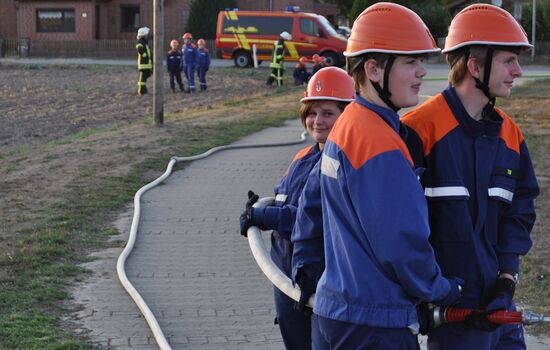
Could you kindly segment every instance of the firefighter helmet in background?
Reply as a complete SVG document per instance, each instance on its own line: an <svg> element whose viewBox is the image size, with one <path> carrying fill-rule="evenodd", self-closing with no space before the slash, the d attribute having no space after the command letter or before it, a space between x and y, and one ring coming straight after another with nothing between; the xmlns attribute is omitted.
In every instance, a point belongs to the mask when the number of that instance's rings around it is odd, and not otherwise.
<svg viewBox="0 0 550 350"><path fill-rule="evenodd" d="M352 102L355 98L355 88L353 79L343 70L341 68L333 67L325 67L316 72L309 80L306 91L304 91L304 97L299 101L304 102L316 100L329 100L347 102Z"/></svg>
<svg viewBox="0 0 550 350"><path fill-rule="evenodd" d="M191 34L187 32L181 37L184 39L191 39L193 38Z"/></svg>
<svg viewBox="0 0 550 350"><path fill-rule="evenodd" d="M299 62L304 65L306 64L308 60L307 57L303 56L299 58Z"/></svg>
<svg viewBox="0 0 550 350"><path fill-rule="evenodd" d="M147 27L142 27L138 29L137 35L137 39L142 38L140 37L145 37L149 36L150 32L150 29Z"/></svg>
<svg viewBox="0 0 550 350"><path fill-rule="evenodd" d="M205 40L201 38L201 40L200 38L197 42L198 45L204 46L205 44Z"/></svg>
<svg viewBox="0 0 550 350"><path fill-rule="evenodd" d="M291 34L285 31L284 30L281 34L280 32L280 37L284 39L285 40L289 41L293 39L292 38Z"/></svg>
<svg viewBox="0 0 550 350"><path fill-rule="evenodd" d="M488 4L474 4L465 8L454 17L450 25L448 35L446 38L443 53L450 52L465 46L472 45L513 46L527 49L532 47L523 28L513 17L510 13L499 7Z"/></svg>
<svg viewBox="0 0 550 350"><path fill-rule="evenodd" d="M354 22L344 55L347 56L358 56L369 52L402 54L406 55L431 53L440 51L434 39L426 25L416 13L406 7L393 3L381 2L370 6L361 13Z"/></svg>
<svg viewBox="0 0 550 350"><path fill-rule="evenodd" d="M319 62L321 57L320 55L316 54L315 53L312 57L312 60L315 62Z"/></svg>

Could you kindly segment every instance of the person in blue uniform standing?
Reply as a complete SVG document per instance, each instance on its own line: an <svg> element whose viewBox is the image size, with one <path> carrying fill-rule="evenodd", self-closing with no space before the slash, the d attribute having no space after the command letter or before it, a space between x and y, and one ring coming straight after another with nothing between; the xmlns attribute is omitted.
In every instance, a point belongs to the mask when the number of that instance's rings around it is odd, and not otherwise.
<svg viewBox="0 0 550 350"><path fill-rule="evenodd" d="M185 73L186 77L188 81L188 92L195 92L196 88L195 85L195 70L197 59L198 54L196 46L192 42L192 35L189 33L185 33L182 37L184 40L184 44L182 48L183 60L183 69Z"/></svg>
<svg viewBox="0 0 550 350"><path fill-rule="evenodd" d="M431 301L441 305L452 305L460 299L462 281L452 276L443 276L430 243L427 206L411 156L404 142L408 132L400 123L397 109L416 105L422 78L427 74L422 62L428 54L439 51L433 38L419 16L402 5L381 2L369 7L356 19L346 50L348 72L352 75L358 94L336 122L327 140L318 169L313 169L302 195L292 238L295 245L295 257L299 258L314 240L318 241L321 228L324 251L318 244L311 253L318 261L304 259L302 267L295 265L294 278L302 291L309 289L300 274L316 273L323 259L325 267L316 288L314 314L319 329L317 334L334 349L419 349L416 333L420 326L416 306L423 301ZM300 209L320 207L322 211L322 224L300 219ZM306 193L311 182L318 193L311 198Z"/></svg>
<svg viewBox="0 0 550 350"><path fill-rule="evenodd" d="M197 52L197 72L199 77L200 85L200 91L204 91L207 89L206 74L209 69L210 65L210 55L208 49L204 46L206 45L205 40L201 38L197 42L198 47Z"/></svg>
<svg viewBox="0 0 550 350"><path fill-rule="evenodd" d="M168 53L166 62L167 66L167 70L169 74L169 81L171 90L174 94L175 90L175 84L174 80L176 81L179 87L180 91L184 91L181 75L182 57L182 52L178 49L179 45L178 40L172 40L170 43L171 50Z"/></svg>
<svg viewBox="0 0 550 350"><path fill-rule="evenodd" d="M354 88L352 79L341 68L329 67L320 71L310 79L304 98L301 99L302 105L300 112L300 117L303 125L314 140L315 144L299 151L295 156L286 173L275 188L275 205L262 208L252 208L253 203L259 198L253 192L249 192L249 200L240 219L241 227L241 234L246 236L249 226L256 226L263 230L273 230L271 238L271 256L275 264L289 277L291 273L291 262L293 246L290 241L290 235L294 225L296 208L298 204L298 199L308 175L313 167L319 160L327 137L332 127L344 108L354 97ZM275 287L274 292L276 315L286 349L306 350L311 348L311 325L310 315L296 309L294 300Z"/></svg>
<svg viewBox="0 0 550 350"><path fill-rule="evenodd" d="M451 86L403 117L403 121L420 136L425 171L421 178L428 201L431 232L430 240L443 273L455 275L465 280L463 295L458 307L480 310L467 318L465 324L446 324L428 332L428 349L526 349L522 325L495 325L486 318L496 310L515 310L513 299L519 268L519 256L527 253L531 246L530 233L535 221L534 201L539 191L528 149L520 129L505 112L495 106L495 97L509 97L515 79L523 75L517 56L531 46L523 29L508 12L498 7L486 4L475 4L467 7L455 16L451 23L443 52L451 68L449 76Z"/></svg>

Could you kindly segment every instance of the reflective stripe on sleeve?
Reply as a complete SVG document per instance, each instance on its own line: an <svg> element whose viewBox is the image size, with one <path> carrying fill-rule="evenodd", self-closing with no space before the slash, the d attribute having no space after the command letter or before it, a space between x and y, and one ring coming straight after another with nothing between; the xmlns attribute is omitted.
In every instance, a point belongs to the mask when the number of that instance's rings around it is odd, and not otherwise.
<svg viewBox="0 0 550 350"><path fill-rule="evenodd" d="M323 153L321 163L321 173L329 177L336 179L338 178L338 174L337 173L340 166L340 162L339 161L335 159L330 157Z"/></svg>
<svg viewBox="0 0 550 350"><path fill-rule="evenodd" d="M425 187L425 196L433 198L436 197L448 197L463 196L470 197L469 192L467 188L462 186L449 186L445 187Z"/></svg>
<svg viewBox="0 0 550 350"><path fill-rule="evenodd" d="M499 197L507 201L511 202L513 198L514 194L514 193L510 191L503 188L495 187L488 189L488 195L491 197Z"/></svg>

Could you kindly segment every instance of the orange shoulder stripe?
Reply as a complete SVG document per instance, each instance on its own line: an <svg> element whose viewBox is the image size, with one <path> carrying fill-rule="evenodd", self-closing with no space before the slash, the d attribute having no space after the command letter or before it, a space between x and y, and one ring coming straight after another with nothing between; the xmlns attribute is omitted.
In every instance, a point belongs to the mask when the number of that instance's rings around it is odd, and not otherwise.
<svg viewBox="0 0 550 350"><path fill-rule="evenodd" d="M289 170L293 163L303 158L308 154L309 154L315 145L311 145L298 151L291 162L289 166L286 170L284 174L285 177L287 175Z"/></svg>
<svg viewBox="0 0 550 350"><path fill-rule="evenodd" d="M503 121L499 136L505 143L508 148L514 151L519 154L520 152L520 146L523 141L523 136L519 128L508 115L499 108L494 108L503 119Z"/></svg>
<svg viewBox="0 0 550 350"><path fill-rule="evenodd" d="M423 143L424 156L427 156L431 151L434 145L447 134L459 125L451 110L442 94L439 94L426 101L418 107L404 115L401 120L405 124L415 130L421 139Z"/></svg>
<svg viewBox="0 0 550 350"><path fill-rule="evenodd" d="M379 116L374 112L359 104L352 102L338 119L332 131L329 135L329 139L340 147L345 154L354 169L357 169L364 165L368 160L382 153L399 149L412 166L412 159L405 144L394 130Z"/></svg>

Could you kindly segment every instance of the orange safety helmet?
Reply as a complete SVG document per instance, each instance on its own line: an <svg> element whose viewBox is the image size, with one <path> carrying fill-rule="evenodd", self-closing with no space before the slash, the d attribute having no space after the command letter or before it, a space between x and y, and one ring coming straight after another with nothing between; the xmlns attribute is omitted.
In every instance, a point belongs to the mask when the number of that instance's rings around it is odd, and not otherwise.
<svg viewBox="0 0 550 350"><path fill-rule="evenodd" d="M205 40L201 38L201 40L200 38L197 42L198 45L205 45Z"/></svg>
<svg viewBox="0 0 550 350"><path fill-rule="evenodd" d="M488 4L474 4L465 8L454 17L450 25L448 35L446 38L443 53L449 52L465 46L472 45L514 46L528 48L532 47L527 38L525 31L509 12L499 7Z"/></svg>
<svg viewBox="0 0 550 350"><path fill-rule="evenodd" d="M304 102L316 100L330 100L335 101L350 102L355 99L355 88L353 79L343 70L341 68L333 67L325 67L316 72L309 80L306 91L304 91L304 96L299 102Z"/></svg>
<svg viewBox="0 0 550 350"><path fill-rule="evenodd" d="M317 54L315 54L312 56L312 60L315 62L319 62L319 60L321 56Z"/></svg>
<svg viewBox="0 0 550 350"><path fill-rule="evenodd" d="M305 65L308 61L307 57L303 56L299 58L299 61L300 63Z"/></svg>
<svg viewBox="0 0 550 350"><path fill-rule="evenodd" d="M426 25L416 13L409 9L399 4L384 2L380 2L370 6L361 13L354 22L344 55L349 57L361 55L368 52L403 54L421 54L441 51L440 50Z"/></svg>
<svg viewBox="0 0 550 350"><path fill-rule="evenodd" d="M188 33L186 33L181 37L184 39L191 39L193 38L191 34L187 32Z"/></svg>

